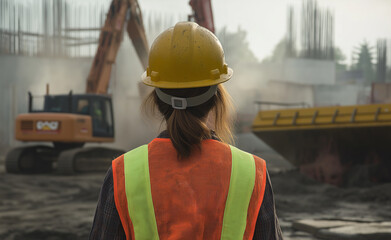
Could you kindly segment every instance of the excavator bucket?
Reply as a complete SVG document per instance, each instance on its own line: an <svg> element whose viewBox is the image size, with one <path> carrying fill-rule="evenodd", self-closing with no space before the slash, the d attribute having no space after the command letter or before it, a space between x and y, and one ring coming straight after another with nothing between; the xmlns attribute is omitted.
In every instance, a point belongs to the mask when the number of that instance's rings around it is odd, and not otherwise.
<svg viewBox="0 0 391 240"><path fill-rule="evenodd" d="M388 171L391 160L391 104L373 104L371 105L339 106L260 111L253 122L252 130L262 140L296 166L305 174L320 181L336 185L343 185L353 170L366 165L368 179L375 181L382 181L389 180Z"/></svg>

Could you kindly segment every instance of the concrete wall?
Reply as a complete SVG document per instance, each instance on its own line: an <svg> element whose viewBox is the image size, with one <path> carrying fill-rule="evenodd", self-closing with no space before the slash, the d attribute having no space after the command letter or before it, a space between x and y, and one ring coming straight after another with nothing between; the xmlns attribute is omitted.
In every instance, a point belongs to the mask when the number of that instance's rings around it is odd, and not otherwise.
<svg viewBox="0 0 391 240"><path fill-rule="evenodd" d="M348 84L344 85L340 84L338 85L320 85L314 86L314 103L316 106L320 106L341 105L339 106L347 105L364 104L368 104L370 100L370 87L366 87L362 84Z"/></svg>
<svg viewBox="0 0 391 240"><path fill-rule="evenodd" d="M341 106L345 105L366 104L370 103L370 88L363 85L357 84L320 85L300 84L278 81L270 81L267 85L266 89L263 89L261 93L261 100L266 101L271 101L289 103L305 103L311 106L330 106L337 105Z"/></svg>
<svg viewBox="0 0 391 240"><path fill-rule="evenodd" d="M335 84L336 80L335 62L333 61L306 59L293 58L291 59L286 59L280 62L274 62L262 64L262 68L261 69L263 77L268 80L276 80L293 83L300 84L319 84L328 85Z"/></svg>
<svg viewBox="0 0 391 240"><path fill-rule="evenodd" d="M314 105L314 94L313 85L300 84L287 82L277 81L269 81L266 87L267 88L263 88L261 101L268 101L284 103L304 103L311 106ZM264 107L261 109L273 109L278 108L275 106L269 108ZM278 107L280 108L287 108L285 107Z"/></svg>

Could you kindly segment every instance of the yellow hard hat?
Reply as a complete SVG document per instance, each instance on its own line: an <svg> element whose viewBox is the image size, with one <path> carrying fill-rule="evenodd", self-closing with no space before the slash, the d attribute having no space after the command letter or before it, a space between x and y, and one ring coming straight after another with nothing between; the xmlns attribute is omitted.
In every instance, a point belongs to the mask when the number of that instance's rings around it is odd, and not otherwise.
<svg viewBox="0 0 391 240"><path fill-rule="evenodd" d="M151 47L149 58L149 66L142 76L143 82L147 85L159 88L191 88L211 86L227 81L232 77L233 71L225 62L223 49L219 41L213 33L193 22L180 22L173 27L166 30L157 37Z"/></svg>

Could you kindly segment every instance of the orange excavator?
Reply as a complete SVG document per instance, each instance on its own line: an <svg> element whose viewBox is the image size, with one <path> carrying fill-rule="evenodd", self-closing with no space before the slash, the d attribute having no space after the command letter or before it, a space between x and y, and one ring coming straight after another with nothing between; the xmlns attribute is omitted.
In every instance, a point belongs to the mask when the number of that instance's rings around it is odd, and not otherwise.
<svg viewBox="0 0 391 240"><path fill-rule="evenodd" d="M62 174L72 174L80 172L106 171L112 160L125 151L103 147L93 147L83 148L85 143L101 143L114 141L114 118L111 96L107 93L110 80L111 70L123 37L125 26L128 34L135 48L143 68L147 68L148 54L148 44L143 23L140 7L137 0L113 0L111 4L99 37L98 47L87 81L86 94L74 94L50 95L48 88L44 100L43 110L37 111L33 109L33 95L29 93L29 110L27 114L17 115L15 129L15 139L25 142L52 142L54 146L41 145L17 147L8 152L5 163L7 173L35 173L50 172L55 169ZM202 26L214 31L213 15L210 0L191 0L190 4L194 12L188 18L193 19Z"/></svg>

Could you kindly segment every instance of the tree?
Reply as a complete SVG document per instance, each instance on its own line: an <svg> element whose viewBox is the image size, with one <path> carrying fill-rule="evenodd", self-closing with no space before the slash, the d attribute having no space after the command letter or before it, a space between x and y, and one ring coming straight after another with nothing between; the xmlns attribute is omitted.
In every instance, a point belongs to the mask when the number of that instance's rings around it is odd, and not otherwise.
<svg viewBox="0 0 391 240"><path fill-rule="evenodd" d="M268 57L263 60L262 62L279 62L283 60L287 57L287 48L286 39L281 39L278 43L274 48L271 56Z"/></svg>
<svg viewBox="0 0 391 240"><path fill-rule="evenodd" d="M353 64L352 69L355 70L361 71L366 82L373 82L375 78L374 66L373 61L373 47L369 46L369 45L365 40L361 45L355 48L355 52L353 54Z"/></svg>
<svg viewBox="0 0 391 240"><path fill-rule="evenodd" d="M337 71L346 71L347 67L346 64L342 63L346 60L346 57L343 53L340 48L336 47L334 49L334 60L336 64L336 67Z"/></svg>
<svg viewBox="0 0 391 240"><path fill-rule="evenodd" d="M238 27L237 32L228 32L225 26L224 28L217 32L217 36L221 43L223 47L225 52L225 56L226 60L231 66L236 65L241 62L248 63L255 62L259 62L250 48L246 38L247 32Z"/></svg>

